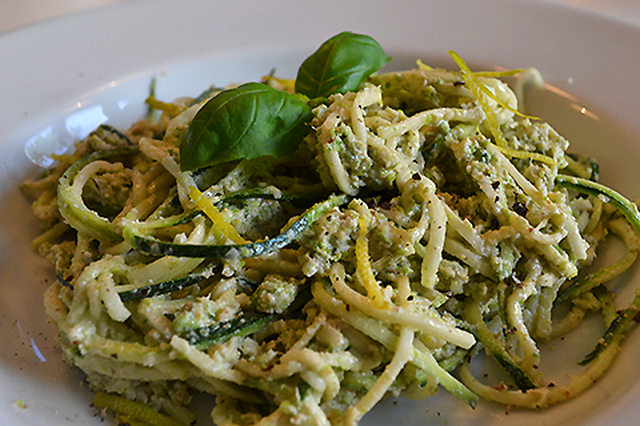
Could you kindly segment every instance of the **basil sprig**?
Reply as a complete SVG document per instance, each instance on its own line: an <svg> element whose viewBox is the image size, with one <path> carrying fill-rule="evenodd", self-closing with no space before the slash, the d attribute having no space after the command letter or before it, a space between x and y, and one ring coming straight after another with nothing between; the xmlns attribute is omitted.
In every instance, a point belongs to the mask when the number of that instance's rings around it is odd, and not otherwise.
<svg viewBox="0 0 640 426"><path fill-rule="evenodd" d="M254 158L267 155L281 157L293 153L308 131L307 123L312 119L311 108L305 100L273 88L264 84L251 82L222 92L214 97L199 110L186 130L180 149L180 162L182 170L190 170L234 160L246 158Z"/></svg>
<svg viewBox="0 0 640 426"><path fill-rule="evenodd" d="M347 32L343 32L326 41L317 51L304 61L299 70L295 83L296 95L282 92L264 84L252 82L220 92L200 108L187 128L180 146L180 166L183 171L193 170L230 161L268 156L282 157L293 153L309 131L308 123L313 119L309 98L322 98L333 94L356 90L366 78L390 60L377 42L368 36Z"/></svg>
<svg viewBox="0 0 640 426"><path fill-rule="evenodd" d="M295 91L311 98L324 97L337 93L343 93L356 90L368 76L375 72L387 63L390 59L378 43L371 37L344 31L324 42L317 51L305 60L299 68L295 83Z"/></svg>

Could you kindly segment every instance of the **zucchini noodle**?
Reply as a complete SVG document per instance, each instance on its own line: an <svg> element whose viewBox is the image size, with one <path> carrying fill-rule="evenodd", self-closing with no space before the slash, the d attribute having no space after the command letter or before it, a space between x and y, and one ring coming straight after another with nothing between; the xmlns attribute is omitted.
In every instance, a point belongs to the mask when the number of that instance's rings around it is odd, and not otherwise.
<svg viewBox="0 0 640 426"><path fill-rule="evenodd" d="M536 408L567 400L587 389L611 365L640 307L640 295L626 309L614 306L612 281L633 266L640 251L640 215L634 203L596 181L596 160L568 153L569 143L544 122L518 112L518 98L501 79L518 72L473 72L458 54L451 54L461 71L434 69L419 62L418 69L370 75L356 90L314 100L309 132L293 154L279 157L245 158L190 171L180 169L180 145L197 111L220 90L168 102L149 97L148 106L156 111L124 131L101 125L41 177L23 182L24 192L35 198L32 211L45 223L44 231L32 245L51 261L58 279L44 294L47 312L58 329L65 358L82 370L96 395L94 404L133 424L189 425L194 419L188 408L193 390L211 394L213 422L227 426L292 424L357 425L381 399L391 395L425 399L442 387L473 408L482 398L515 407ZM592 342L593 351L585 353L585 371L552 389L546 386L539 345L577 328L588 311L601 311L607 330L600 343ZM506 389L474 378L470 365L483 351L505 371ZM608 238L622 240L626 252L617 261L588 271L602 242ZM292 81L270 76L263 81L278 90L292 91Z"/></svg>

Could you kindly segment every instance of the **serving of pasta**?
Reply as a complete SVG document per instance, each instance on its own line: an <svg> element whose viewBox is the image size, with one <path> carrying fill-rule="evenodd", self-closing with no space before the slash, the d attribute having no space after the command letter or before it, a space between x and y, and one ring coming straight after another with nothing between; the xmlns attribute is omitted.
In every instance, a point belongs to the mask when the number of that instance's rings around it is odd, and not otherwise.
<svg viewBox="0 0 640 426"><path fill-rule="evenodd" d="M416 69L399 72L379 72L389 58L371 37L343 32L328 40L302 64L295 81L267 75L259 82L209 89L199 96L169 101L148 97L149 114L124 131L103 124L38 177L22 182L23 192L34 199L33 212L46 226L33 245L54 265L57 281L45 292L46 311L58 329L65 360L82 370L95 394L94 406L112 411L120 423L148 425L192 424L195 419L188 407L194 391L210 394L216 403L210 415L216 425L355 425L382 399L390 395L424 400L442 388L474 408L481 398L514 407L542 408L577 396L606 372L640 309L638 296L625 308L615 308L607 283L634 265L640 247L640 215L635 204L599 182L598 162L570 150L569 143L547 123L518 111L517 95L503 80L520 72L473 72L458 54L451 52L457 71L432 68L419 61ZM608 330L583 361L583 371L565 383L549 386L540 367L540 345L573 331L589 311L600 312ZM508 380L486 384L469 366L480 352L495 360ZM591 267L601 243L609 238L621 239L627 250L619 260L596 269Z"/></svg>

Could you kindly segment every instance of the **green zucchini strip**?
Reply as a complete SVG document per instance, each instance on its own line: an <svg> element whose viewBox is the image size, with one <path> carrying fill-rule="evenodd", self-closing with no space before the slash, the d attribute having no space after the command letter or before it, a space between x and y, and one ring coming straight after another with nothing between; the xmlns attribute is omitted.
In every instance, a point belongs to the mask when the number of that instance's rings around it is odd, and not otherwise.
<svg viewBox="0 0 640 426"><path fill-rule="evenodd" d="M314 198L282 193L281 197L277 198L274 194L267 192L260 188L252 188L228 193L213 203L216 207L220 207L221 205L230 201L238 200L261 199L268 199L278 201L284 201L294 203L306 203L317 200ZM186 223L203 214L201 209L177 214L172 216L160 218L138 223L135 225L140 229L154 229L165 228Z"/></svg>
<svg viewBox="0 0 640 426"><path fill-rule="evenodd" d="M139 403L123 397L112 394L108 394L104 392L97 392L94 398L93 405L98 408L105 408L117 413L124 414L144 423L151 424L158 426L179 426L179 423L173 419L155 411L146 405Z"/></svg>
<svg viewBox="0 0 640 426"><path fill-rule="evenodd" d="M280 317L280 315L274 314L268 314L252 311L226 322L207 327L203 327L189 331L180 337L184 338L193 346L200 350L205 350L214 345L219 343L223 343L234 337L245 337L254 333Z"/></svg>
<svg viewBox="0 0 640 426"><path fill-rule="evenodd" d="M487 350L491 356L512 379L518 388L524 391L536 388L533 380L512 358L503 346L489 329L483 320L478 301L466 304L463 314L470 325L470 330L480 342Z"/></svg>
<svg viewBox="0 0 640 426"><path fill-rule="evenodd" d="M555 301L558 303L574 298L598 286L603 283L607 282L624 272L634 263L638 255L638 251L628 251L623 257L614 263L598 270L573 283L564 290Z"/></svg>
<svg viewBox="0 0 640 426"><path fill-rule="evenodd" d="M623 241L626 247L627 251L624 256L619 259L615 262L600 269L572 283L560 293L556 301L560 303L578 296L606 282L610 281L624 272L634 264L638 256L637 238L634 232L624 220L619 219L609 223L609 229L619 236Z"/></svg>
<svg viewBox="0 0 640 426"><path fill-rule="evenodd" d="M605 285L601 284L590 291L596 298L600 302L601 308L602 313L604 318L605 324L609 327L613 321L617 318L618 314L614 305L613 300L613 296L611 292L607 289Z"/></svg>
<svg viewBox="0 0 640 426"><path fill-rule="evenodd" d="M122 301L125 302L153 297L159 295L171 293L197 284L208 278L212 274L208 273L194 274L172 280L159 283L136 288L131 290L119 291L118 293Z"/></svg>
<svg viewBox="0 0 640 426"><path fill-rule="evenodd" d="M199 283L211 276L211 272L209 271L203 273L190 275L172 280L144 286L133 288L129 285L116 286L116 290L119 290L118 294L122 301L125 302L144 299L159 295L171 293ZM64 286L73 289L73 284L59 273L56 273L56 279ZM122 289L124 288L132 288L130 289Z"/></svg>
<svg viewBox="0 0 640 426"><path fill-rule="evenodd" d="M640 311L640 290L638 290L634 299L628 308L627 308L616 317L612 322L601 339L598 342L593 351L586 355L584 359L577 364L583 366L589 363L598 357L602 351L608 347L614 345L618 346L624 336L624 334Z"/></svg>
<svg viewBox="0 0 640 426"><path fill-rule="evenodd" d="M133 147L119 148L103 151L97 151L86 156L71 165L65 172L59 180L57 195L59 211L67 223L78 231L103 241L116 242L122 239L115 224L87 207L82 198L82 191L74 190L73 183L75 178L82 169L93 162L119 156L126 156L137 152L137 148Z"/></svg>
<svg viewBox="0 0 640 426"><path fill-rule="evenodd" d="M244 244L216 245L182 244L164 241L141 233L137 224L125 225L123 232L125 239L138 250L149 255L163 256L168 255L182 257L217 258L223 258L227 256L236 256L242 258L253 257L272 252L284 247L293 241L310 225L322 216L327 210L345 203L351 198L343 193L342 195L335 195L324 201L316 204L300 215L299 219L291 225L285 228L283 232L276 237L262 241Z"/></svg>
<svg viewBox="0 0 640 426"><path fill-rule="evenodd" d="M637 206L632 202L622 195L614 190L601 184L585 179L566 175L558 174L555 180L558 185L576 190L580 192L596 196L601 195L605 197L609 203L619 210L622 215L626 218L640 237L640 213Z"/></svg>
<svg viewBox="0 0 640 426"><path fill-rule="evenodd" d="M225 322L190 330L180 336L193 346L200 350L205 350L214 345L219 343L223 343L234 337L246 337L262 329L270 323L283 318L301 308L311 300L311 292L309 287L302 289L290 306L281 314L270 314L257 311L249 311L231 320Z"/></svg>

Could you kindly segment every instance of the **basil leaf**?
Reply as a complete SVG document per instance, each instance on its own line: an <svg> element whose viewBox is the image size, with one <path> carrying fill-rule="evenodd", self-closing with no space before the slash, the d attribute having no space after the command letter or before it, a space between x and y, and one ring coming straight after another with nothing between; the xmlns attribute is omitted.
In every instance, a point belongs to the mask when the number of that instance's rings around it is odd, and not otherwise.
<svg viewBox="0 0 640 426"><path fill-rule="evenodd" d="M248 159L264 156L282 157L294 152L309 130L307 123L312 119L311 107L302 99L260 83L247 83L238 87L221 92L206 103L196 114L186 131L180 147L180 165L182 170L186 171L240 159Z"/></svg>
<svg viewBox="0 0 640 426"><path fill-rule="evenodd" d="M310 98L325 97L335 93L343 93L356 90L367 77L378 70L390 60L377 41L368 36L349 32L342 32L323 43L317 51L305 60L299 68L295 83L295 91Z"/></svg>

